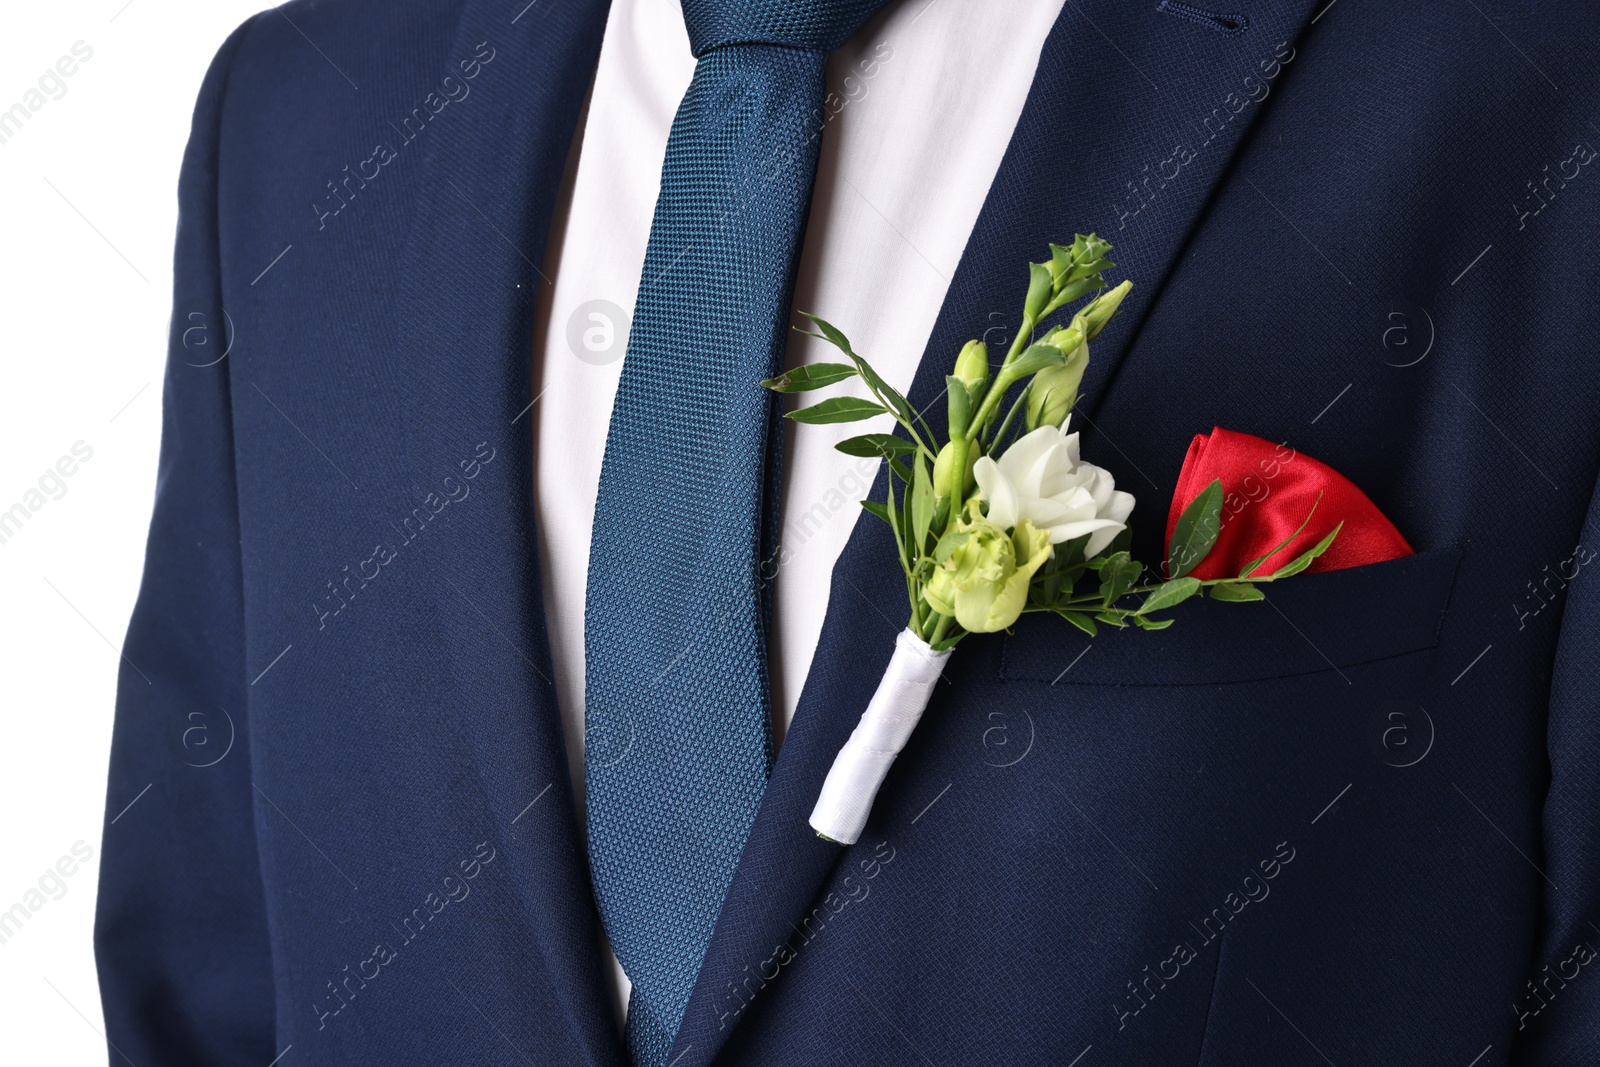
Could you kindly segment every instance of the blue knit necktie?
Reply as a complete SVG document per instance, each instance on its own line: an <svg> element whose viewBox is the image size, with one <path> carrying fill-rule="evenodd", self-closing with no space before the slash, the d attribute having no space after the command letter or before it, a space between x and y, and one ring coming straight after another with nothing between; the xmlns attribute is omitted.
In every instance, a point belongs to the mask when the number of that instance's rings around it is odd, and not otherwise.
<svg viewBox="0 0 1600 1067"><path fill-rule="evenodd" d="M771 759L766 649L768 554L774 549L779 443L776 400L759 383L780 370L794 272L822 135L825 61L885 0L683 0L697 68L671 129L629 343L610 424L595 514L586 603L586 781L589 856L600 914L617 957L633 984L627 1026L630 1051L639 1067L665 1065L738 859L766 787Z"/></svg>

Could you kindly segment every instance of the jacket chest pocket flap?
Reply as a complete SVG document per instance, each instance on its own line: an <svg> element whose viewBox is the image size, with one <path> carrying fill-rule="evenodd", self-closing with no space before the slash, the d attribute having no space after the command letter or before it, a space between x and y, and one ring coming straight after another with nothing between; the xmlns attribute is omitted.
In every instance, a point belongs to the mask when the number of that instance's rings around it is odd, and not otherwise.
<svg viewBox="0 0 1600 1067"><path fill-rule="evenodd" d="M1239 604L1194 598L1163 614L1177 618L1174 626L1158 633L1102 627L1093 640L1059 617L1025 615L1006 640L1001 666L1002 679L1086 686L1172 686L1228 684L1314 674L1428 650L1437 644L1461 554L1457 547L1446 547L1371 565L1299 576L1262 587L1268 600Z"/></svg>

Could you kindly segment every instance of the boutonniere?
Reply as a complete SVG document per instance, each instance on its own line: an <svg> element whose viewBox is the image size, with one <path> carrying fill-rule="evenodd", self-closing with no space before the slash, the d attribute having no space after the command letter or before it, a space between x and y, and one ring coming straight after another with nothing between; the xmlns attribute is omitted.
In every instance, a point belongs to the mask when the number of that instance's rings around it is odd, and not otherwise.
<svg viewBox="0 0 1600 1067"><path fill-rule="evenodd" d="M836 446L846 454L882 458L888 465L886 498L862 503L892 530L909 600L909 619L877 690L830 770L809 821L820 836L846 845L859 839L878 788L921 717L951 650L969 635L1006 631L1025 613L1053 613L1093 637L1105 626L1156 631L1174 624L1169 611L1197 594L1235 603L1263 600L1262 586L1308 570L1330 550L1345 523L1315 520L1324 494L1304 457L1293 479L1298 517L1281 531L1283 493L1273 503L1271 524L1231 507L1240 496L1225 489L1223 472L1198 483L1203 460L1237 459L1237 438L1276 447L1243 434L1192 447L1167 531L1167 559L1156 569L1134 560L1127 549L1134 496L1116 489L1111 473L1080 458L1079 434L1067 432L1092 342L1114 316L1133 283L1107 288L1110 244L1091 233L1066 246L1052 244L1049 260L1031 264L1020 330L997 368L982 341L966 343L946 380L943 442L923 413L883 380L837 328L815 315L806 316L849 362L806 364L762 384L780 393L804 392L859 377L872 399L838 396L787 414L799 423L841 423L891 414L901 433L857 435ZM1274 533L1262 552L1201 570L1221 537L1230 549L1258 542L1263 529ZM1039 333L1056 314L1081 301L1076 311Z"/></svg>

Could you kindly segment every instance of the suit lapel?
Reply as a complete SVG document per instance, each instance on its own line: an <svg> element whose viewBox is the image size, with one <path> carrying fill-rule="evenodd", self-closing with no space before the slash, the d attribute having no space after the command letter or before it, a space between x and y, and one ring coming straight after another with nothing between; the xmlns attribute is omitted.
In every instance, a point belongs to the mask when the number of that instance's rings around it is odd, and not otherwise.
<svg viewBox="0 0 1600 1067"><path fill-rule="evenodd" d="M1068 0L1042 51L1034 84L947 296L910 394L915 404L931 408L959 345L987 329L990 309L1019 307L1026 262L1043 258L1047 242L1093 230L1115 243L1116 277L1138 280L1117 321L1097 342L1084 391L1092 416L1255 115L1290 76L1295 44L1312 12L1312 0L1288 0L1253 16L1245 33L1229 34L1157 10L1158 5ZM778 946L792 943L799 922L846 851L818 840L806 822L824 775L875 688L906 612L903 579L891 564L894 548L883 524L861 521L835 568L826 620L803 695L722 911L672 1054L673 1067L704 1067L712 1062L739 1021L760 1008L760 990ZM870 850L888 829L873 822L858 846ZM942 697L936 694L927 714L939 715ZM948 670L963 669L959 649Z"/></svg>
<svg viewBox="0 0 1600 1067"><path fill-rule="evenodd" d="M597 59L607 12L607 0L467 0L433 106L442 109L422 133L423 173L404 254L393 356L406 392L398 433L413 470L446 473L469 494L449 506L449 527L417 541L428 566L428 593L459 706L454 709L476 763L457 787L481 793L549 986L532 990L555 995L588 1064L616 1064L624 1060L604 984L601 942L574 808L547 644L533 514L530 419L531 338L538 270L573 130Z"/></svg>

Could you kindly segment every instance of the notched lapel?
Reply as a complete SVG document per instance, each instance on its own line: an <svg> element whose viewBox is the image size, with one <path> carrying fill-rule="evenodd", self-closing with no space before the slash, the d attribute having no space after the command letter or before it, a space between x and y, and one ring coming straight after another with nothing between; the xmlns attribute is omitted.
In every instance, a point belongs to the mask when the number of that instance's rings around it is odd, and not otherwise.
<svg viewBox="0 0 1600 1067"><path fill-rule="evenodd" d="M1226 34L1158 10L1159 5L1068 0L1044 48L1033 88L957 273L928 349L912 395L925 400L938 394L951 345L980 333L990 311L1001 308L1013 323L1027 262L1044 256L1046 242L1070 240L1072 233L1094 231L1114 244L1112 282L1130 277L1136 283L1114 324L1096 341L1077 412L1092 417L1237 151L1260 112L1287 83L1315 0L1289 0L1250 14L1243 33Z"/></svg>
<svg viewBox="0 0 1600 1067"><path fill-rule="evenodd" d="M1292 0L1251 16L1247 32L1230 36L1156 10L1157 5L1068 0L1042 51L1033 87L940 313L910 395L919 406L932 406L950 361L966 339L984 334L994 308L1018 310L1028 261L1042 258L1048 241L1070 241L1072 233L1094 231L1116 244L1113 278L1134 277L1137 282L1118 319L1097 341L1083 393L1094 401L1103 396L1226 168L1258 112L1291 74L1294 50L1311 12L1311 0ZM735 1026L760 1009L767 981L744 981L785 943L846 850L818 841L806 821L824 776L878 682L905 612L903 583L891 565L893 545L875 523L859 522L834 572L827 618L799 707L723 908L670 1059L676 1067L705 1067L715 1059ZM869 852L886 830L874 821L857 847Z"/></svg>
<svg viewBox="0 0 1600 1067"><path fill-rule="evenodd" d="M607 12L605 0L529 3L525 0L467 0L441 81L441 92L456 94L421 135L424 171L405 248L394 353L404 394L399 428L411 468L449 473L460 483L459 456L475 457L482 466L467 495L450 507L449 526L419 544L429 566L429 588L458 706L440 712L457 715L471 751L483 796L551 990L572 1026L571 1046L582 1050L583 1063L608 1066L624 1062L602 970L602 947L574 808L543 615L532 503L531 343L536 286L546 284L538 269L581 101L595 67ZM507 1032L517 1034L520 1021L506 1020Z"/></svg>

